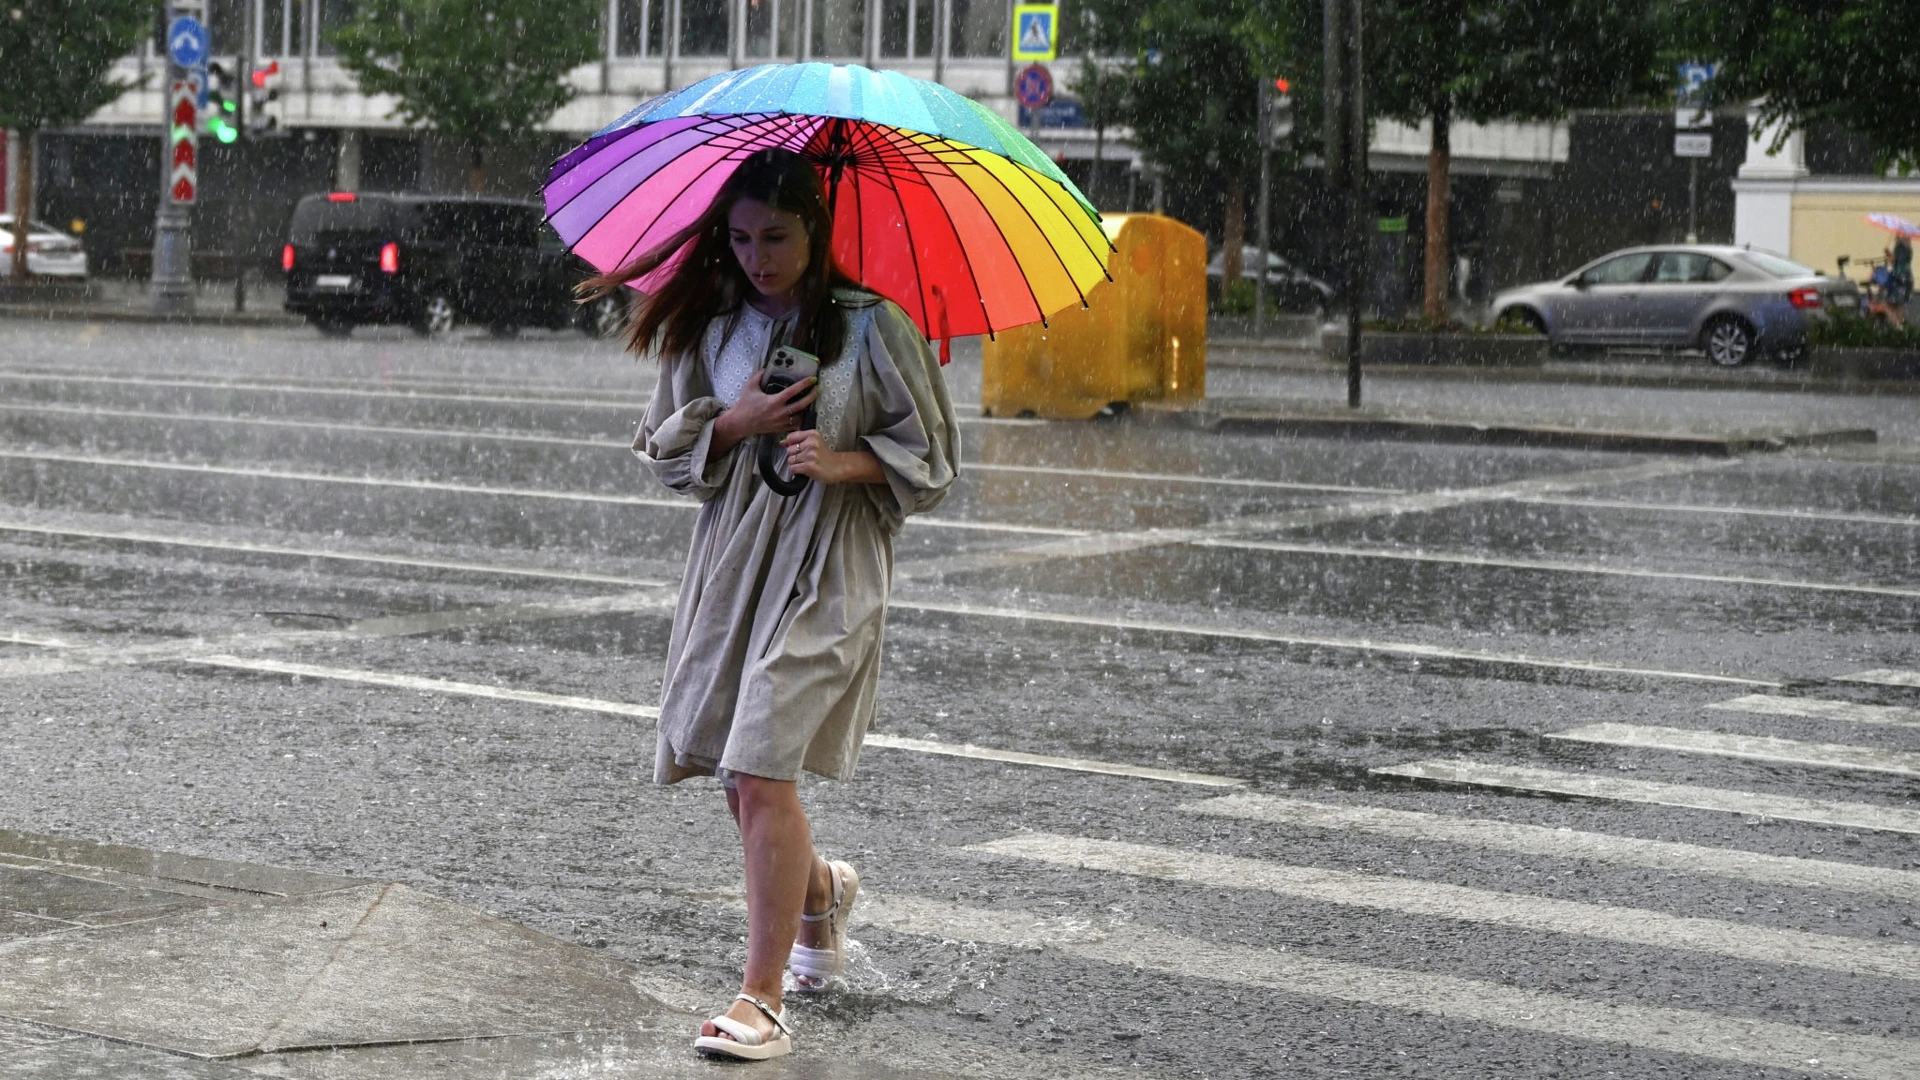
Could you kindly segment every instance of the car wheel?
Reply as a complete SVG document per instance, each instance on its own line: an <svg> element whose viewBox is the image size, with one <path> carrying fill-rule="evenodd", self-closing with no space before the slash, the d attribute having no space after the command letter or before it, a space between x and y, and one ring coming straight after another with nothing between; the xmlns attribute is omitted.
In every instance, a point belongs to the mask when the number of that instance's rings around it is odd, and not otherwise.
<svg viewBox="0 0 1920 1080"><path fill-rule="evenodd" d="M1742 320L1730 317L1721 317L1710 322L1703 332L1702 346L1713 365L1724 367L1737 367L1746 363L1751 357L1754 350L1754 336L1752 328Z"/></svg>
<svg viewBox="0 0 1920 1080"><path fill-rule="evenodd" d="M591 336L599 338L611 338L625 328L626 319L626 305L622 297L614 295L600 297L587 306L581 324L582 330Z"/></svg>
<svg viewBox="0 0 1920 1080"><path fill-rule="evenodd" d="M1548 334L1544 319L1536 312L1527 308L1512 308L1502 312L1495 322L1494 327L1497 331L1509 333L1525 333Z"/></svg>
<svg viewBox="0 0 1920 1080"><path fill-rule="evenodd" d="M355 325L351 320L336 318L315 316L309 319L310 324L324 337L335 338L345 338L351 335Z"/></svg>
<svg viewBox="0 0 1920 1080"><path fill-rule="evenodd" d="M446 335L452 330L455 320L456 310L451 300L443 294L434 293L422 304L411 325L415 332L424 337L437 337Z"/></svg>

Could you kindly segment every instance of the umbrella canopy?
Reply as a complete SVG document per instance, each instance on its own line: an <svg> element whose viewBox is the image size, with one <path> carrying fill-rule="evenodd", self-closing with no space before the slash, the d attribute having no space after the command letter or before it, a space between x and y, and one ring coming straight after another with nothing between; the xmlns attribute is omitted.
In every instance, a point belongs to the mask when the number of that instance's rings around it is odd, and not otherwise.
<svg viewBox="0 0 1920 1080"><path fill-rule="evenodd" d="M1893 233L1909 237L1920 236L1920 226L1900 216L1882 212L1874 212L1866 215L1866 219L1869 223Z"/></svg>
<svg viewBox="0 0 1920 1080"><path fill-rule="evenodd" d="M929 339L994 332L1044 319L1069 306L1084 305L1087 291L1104 278L1111 248L1092 206L1052 161L991 110L936 84L853 65L771 64L721 74L642 104L555 163L544 191L549 221L577 255L606 272L660 246L699 217L740 162L756 151L776 146L803 154L820 170L835 217L833 255L855 280L900 304ZM633 284L645 292L675 269L671 261Z"/></svg>

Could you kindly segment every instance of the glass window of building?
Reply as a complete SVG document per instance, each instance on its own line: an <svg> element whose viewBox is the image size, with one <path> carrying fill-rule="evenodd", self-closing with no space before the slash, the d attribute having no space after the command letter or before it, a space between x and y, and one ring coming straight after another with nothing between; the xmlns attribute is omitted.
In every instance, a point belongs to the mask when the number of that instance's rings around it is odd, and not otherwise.
<svg viewBox="0 0 1920 1080"><path fill-rule="evenodd" d="M615 55L622 57L642 57L662 55L669 0L616 0L616 20Z"/></svg>
<svg viewBox="0 0 1920 1080"><path fill-rule="evenodd" d="M908 58L926 53L926 42L919 42L917 48L914 39L918 0L881 0L881 19L878 55L893 58Z"/></svg>
<svg viewBox="0 0 1920 1080"><path fill-rule="evenodd" d="M338 31L352 22L354 17L355 0L312 0L318 6L319 24L319 34L315 52L319 55L334 55L337 51L334 42L334 36Z"/></svg>
<svg viewBox="0 0 1920 1080"><path fill-rule="evenodd" d="M731 0L681 0L681 17L679 54L686 56L725 56L729 53L728 44Z"/></svg>
<svg viewBox="0 0 1920 1080"><path fill-rule="evenodd" d="M796 57L799 34L798 28L805 0L746 0L746 55L755 58Z"/></svg>
<svg viewBox="0 0 1920 1080"><path fill-rule="evenodd" d="M864 56L864 33L867 14L866 0L812 0L816 4L813 19L812 55L818 58L841 60L858 59Z"/></svg>
<svg viewBox="0 0 1920 1080"><path fill-rule="evenodd" d="M949 55L957 57L1003 57L1007 51L1011 15L1009 7L1003 0L951 0L951 42Z"/></svg>

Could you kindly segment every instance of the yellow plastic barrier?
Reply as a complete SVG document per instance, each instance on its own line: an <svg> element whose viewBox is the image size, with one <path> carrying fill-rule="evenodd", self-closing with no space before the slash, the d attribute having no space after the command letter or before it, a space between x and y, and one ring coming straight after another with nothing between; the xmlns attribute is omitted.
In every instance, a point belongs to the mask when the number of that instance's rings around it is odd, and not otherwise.
<svg viewBox="0 0 1920 1080"><path fill-rule="evenodd" d="M1108 267L1113 280L1100 282L1087 296L1088 307L1062 311L1045 327L1035 324L1010 330L984 343L982 408L988 415L1086 419L1113 405L1148 401L1198 399L1205 397L1206 301L1206 245L1202 234L1171 218L1148 214L1107 216L1102 224L1116 248Z"/></svg>

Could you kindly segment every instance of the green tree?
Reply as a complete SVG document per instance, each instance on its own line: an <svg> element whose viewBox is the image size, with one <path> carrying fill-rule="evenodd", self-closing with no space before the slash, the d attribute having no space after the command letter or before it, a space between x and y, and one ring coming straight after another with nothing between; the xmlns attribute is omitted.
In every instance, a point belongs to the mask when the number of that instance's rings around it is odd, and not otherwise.
<svg viewBox="0 0 1920 1080"><path fill-rule="evenodd" d="M1220 192L1223 202L1223 282L1238 281L1246 227L1247 180L1257 167L1256 121L1258 81L1280 72L1289 40L1286 0L1084 0L1083 9L1094 17L1083 23L1084 40L1103 55L1131 57L1132 66L1116 69L1117 85L1100 89L1115 101L1114 118L1132 128L1135 145L1179 187Z"/></svg>
<svg viewBox="0 0 1920 1080"><path fill-rule="evenodd" d="M1920 111L1912 99L1920 87L1920 51L1916 51L1915 35L1920 32L1920 5L1901 0L1681 0L1683 40L1700 59L1720 61L1713 92L1722 101L1758 99L1760 119L1767 124L1781 123L1781 136L1823 121L1834 121L1871 141L1887 166L1909 171L1920 169Z"/></svg>
<svg viewBox="0 0 1920 1080"><path fill-rule="evenodd" d="M602 0L358 0L352 20L333 35L341 64L353 73L363 93L391 95L397 102L393 115L455 141L470 153L469 190L484 190L487 150L528 134L576 95L565 79L570 71L598 56L599 22L606 8Z"/></svg>
<svg viewBox="0 0 1920 1080"><path fill-rule="evenodd" d="M1552 121L1579 109L1607 107L1666 94L1673 80L1663 47L1669 41L1671 5L1654 0L1371 0L1367 8L1365 93L1369 113L1413 124L1431 122L1427 200L1424 314L1429 321L1445 321L1450 259L1448 229L1452 123L1456 121Z"/></svg>
<svg viewBox="0 0 1920 1080"><path fill-rule="evenodd" d="M130 86L110 78L113 62L131 52L150 27L154 8L149 0L0 0L0 132L10 128L19 133L21 151L17 174L12 177L18 213L13 224L12 276L26 278L26 239L34 204L33 177L35 136L44 128L77 124L124 93Z"/></svg>

